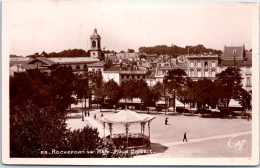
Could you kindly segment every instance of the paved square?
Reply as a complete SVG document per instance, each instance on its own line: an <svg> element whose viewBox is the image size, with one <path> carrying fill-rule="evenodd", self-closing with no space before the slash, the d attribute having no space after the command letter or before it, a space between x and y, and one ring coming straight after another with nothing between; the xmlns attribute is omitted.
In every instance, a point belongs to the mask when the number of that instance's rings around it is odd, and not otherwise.
<svg viewBox="0 0 260 168"><path fill-rule="evenodd" d="M173 158L188 157L251 157L252 149L251 139L252 133L252 122L245 119L229 119L207 118L202 118L197 116L169 115L160 114L154 115L155 119L151 122L151 136L152 150L156 153L154 154L136 156L139 157L169 157ZM114 112L100 112L100 110L90 110L90 117L86 117L83 122L81 118L69 119L67 120L68 128L75 129L82 128L86 125L97 128L101 137L104 136L103 126L99 120L100 114L107 115L111 114ZM141 129L140 124L134 124L129 127L131 133L140 133ZM113 133L123 133L125 130L123 125L113 125ZM183 136L185 132L187 135L188 142L183 142ZM105 135L110 135L106 125ZM168 119L168 126L164 123L166 116ZM148 135L148 129L146 125L145 133ZM72 114L73 115L79 115L81 112ZM96 119L94 119L94 115L96 115ZM106 111L110 110L102 110Z"/></svg>

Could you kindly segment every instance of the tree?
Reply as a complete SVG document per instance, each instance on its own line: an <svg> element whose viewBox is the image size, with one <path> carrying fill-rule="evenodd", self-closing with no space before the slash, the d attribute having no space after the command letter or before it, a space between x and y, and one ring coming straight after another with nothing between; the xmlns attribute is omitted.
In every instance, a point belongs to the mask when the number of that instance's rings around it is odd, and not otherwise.
<svg viewBox="0 0 260 168"><path fill-rule="evenodd" d="M242 88L239 90L239 97L238 99L239 103L242 107L244 112L246 112L246 111L251 109L252 107L251 103L252 97L252 96L249 92Z"/></svg>
<svg viewBox="0 0 260 168"><path fill-rule="evenodd" d="M214 88L213 83L210 79L204 78L202 79L204 80L200 80L196 82L195 89L195 99L196 103L200 104L200 106L201 104L204 110L206 107L206 105L210 105L212 97L211 96L212 91Z"/></svg>
<svg viewBox="0 0 260 168"><path fill-rule="evenodd" d="M154 94L147 84L147 82L142 79L137 81L136 82L136 94L135 96L141 99L142 105L143 103L144 107L147 107L154 106L155 102L155 98ZM148 109L148 114L149 112L149 107Z"/></svg>
<svg viewBox="0 0 260 168"><path fill-rule="evenodd" d="M53 149L59 150L63 150L64 145L66 140L65 138L66 132L66 125L62 121L55 108L51 107L40 108L34 104L29 101L27 103L22 105L18 105L10 111L10 157L44 157L41 155L41 151L46 151L46 150L50 151Z"/></svg>
<svg viewBox="0 0 260 168"><path fill-rule="evenodd" d="M174 112L175 110L175 106L176 92L179 87L183 85L185 80L184 76L186 75L185 71L181 69L175 69L168 71L168 74L164 77L163 81L166 85L169 92L170 93L173 95L173 102Z"/></svg>
<svg viewBox="0 0 260 168"><path fill-rule="evenodd" d="M140 47L139 50L140 53L152 54L156 54L160 55L165 54L170 55L175 57L179 55L190 54L202 54L207 53L207 54L211 53L214 54L218 54L218 55L222 54L222 51L220 50L213 49L204 47L204 46L200 44L196 46L186 46L185 48L177 46L172 44L171 46L161 45L159 45L151 47Z"/></svg>
<svg viewBox="0 0 260 168"><path fill-rule="evenodd" d="M242 82L241 72L240 74L240 69L235 67L228 67L227 69L216 75L217 77L217 82L219 90L220 101L223 106L227 111L229 107L229 103L231 99L238 99L239 91L242 87L241 80Z"/></svg>
<svg viewBox="0 0 260 168"><path fill-rule="evenodd" d="M133 49L128 49L128 52L131 53L135 53L135 50Z"/></svg>
<svg viewBox="0 0 260 168"><path fill-rule="evenodd" d="M121 89L117 83L112 79L113 80L110 80L104 84L104 90L105 96L107 96L109 100L108 101L110 104L115 105L116 105L121 98L122 97L122 93Z"/></svg>
<svg viewBox="0 0 260 168"><path fill-rule="evenodd" d="M41 154L41 151L47 151L51 153L53 148L58 151L64 150L66 151L75 150L75 148L90 150L95 150L103 145L98 136L97 130L93 130L90 128L85 128L81 131L70 132L66 127L65 121L66 115L65 111L70 104L71 96L74 87L73 74L69 68L62 67L58 69L49 76L42 73L38 70L32 70L18 76L10 77L10 157L67 157L67 155L57 155ZM87 157L91 155L83 155Z"/></svg>
<svg viewBox="0 0 260 168"><path fill-rule="evenodd" d="M90 153L86 153L79 155L70 155L70 157L102 157L102 154L97 152L99 151L97 150L104 149L104 144L103 140L99 137L99 133L97 130L97 128L92 128L88 126L87 126L82 129L78 129L73 131L71 131L67 134L68 142L67 140L68 148L69 150L78 151L84 151L93 152L92 154Z"/></svg>
<svg viewBox="0 0 260 168"><path fill-rule="evenodd" d="M97 98L103 97L102 88L104 83L103 82L102 74L101 71L96 71L98 72L93 71L89 71L88 73L89 87L89 106L91 109L92 105L92 97L93 93Z"/></svg>
<svg viewBox="0 0 260 168"><path fill-rule="evenodd" d="M152 89L154 93L155 98L155 102L156 101L163 99L166 105L165 106L165 115L166 113L166 107L168 103L167 100L167 94L168 96L167 91L167 87L165 83L157 82L153 87Z"/></svg>
<svg viewBox="0 0 260 168"><path fill-rule="evenodd" d="M186 79L185 77L185 81L183 87L179 87L178 90L177 94L178 100L184 104L184 108L185 107L185 103L191 103L195 101L195 93L194 89L195 85L195 81L194 83L188 76ZM191 107L191 105L188 106Z"/></svg>
<svg viewBox="0 0 260 168"><path fill-rule="evenodd" d="M63 112L73 103L75 102L74 98L72 97L74 90L74 85L75 77L70 67L60 67L51 73L50 82L51 87L49 100L50 100L52 106L59 108L56 110Z"/></svg>
<svg viewBox="0 0 260 168"><path fill-rule="evenodd" d="M77 99L82 99L83 97L85 101L84 106L85 110L86 108L86 101L89 97L90 92L89 81L89 76L88 71L85 71L81 73L77 73L75 79L75 94L77 95Z"/></svg>
<svg viewBox="0 0 260 168"><path fill-rule="evenodd" d="M123 96L125 100L125 105L126 103L126 99L130 99L132 100L135 96L136 98L136 81L131 79L126 81L121 82L120 88L121 88L123 95Z"/></svg>

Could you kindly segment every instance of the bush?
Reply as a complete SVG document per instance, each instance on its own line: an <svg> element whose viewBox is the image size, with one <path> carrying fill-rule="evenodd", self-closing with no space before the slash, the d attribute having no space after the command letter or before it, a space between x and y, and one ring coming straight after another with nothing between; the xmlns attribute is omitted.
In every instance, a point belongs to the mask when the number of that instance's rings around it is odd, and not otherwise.
<svg viewBox="0 0 260 168"><path fill-rule="evenodd" d="M106 103L102 103L101 106L101 108L109 109L113 109L113 105Z"/></svg>
<svg viewBox="0 0 260 168"><path fill-rule="evenodd" d="M161 111L166 108L163 106L156 106L156 111Z"/></svg>
<svg viewBox="0 0 260 168"><path fill-rule="evenodd" d="M176 112L183 113L189 113L189 110L184 108L185 107L178 107L180 106L176 107Z"/></svg>
<svg viewBox="0 0 260 168"><path fill-rule="evenodd" d="M199 110L198 108L196 113L203 114L212 114L212 111L207 109L203 109L199 108Z"/></svg>

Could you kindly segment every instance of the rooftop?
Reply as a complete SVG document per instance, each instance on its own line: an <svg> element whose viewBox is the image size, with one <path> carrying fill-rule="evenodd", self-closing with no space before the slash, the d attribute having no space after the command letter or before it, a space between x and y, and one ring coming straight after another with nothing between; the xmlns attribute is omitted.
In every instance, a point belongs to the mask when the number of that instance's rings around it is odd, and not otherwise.
<svg viewBox="0 0 260 168"><path fill-rule="evenodd" d="M111 66L111 67L105 70L104 72L118 71L119 72L120 71L120 67L116 66Z"/></svg>
<svg viewBox="0 0 260 168"><path fill-rule="evenodd" d="M60 57L58 58L47 58L50 60L56 63L62 64L73 63L83 63L98 62L99 60L100 59L89 57Z"/></svg>
<svg viewBox="0 0 260 168"><path fill-rule="evenodd" d="M224 48L223 57L223 59L233 59L235 55L236 58L241 58L241 59L243 58L244 50L244 46L240 46L236 47L230 46L227 47L226 45Z"/></svg>
<svg viewBox="0 0 260 168"><path fill-rule="evenodd" d="M96 38L100 39L101 38L99 34L97 33L97 29L95 27L94 32L91 36L91 38Z"/></svg>
<svg viewBox="0 0 260 168"><path fill-rule="evenodd" d="M88 63L88 67L100 67L104 66L105 63L100 61L101 62L97 62L89 64Z"/></svg>
<svg viewBox="0 0 260 168"><path fill-rule="evenodd" d="M236 61L232 60L223 60L217 65L220 66L252 66L252 60L250 59L246 59L248 60L234 60Z"/></svg>
<svg viewBox="0 0 260 168"><path fill-rule="evenodd" d="M30 60L30 58L28 57L18 57L16 58L11 58L9 59L10 63L10 67L17 64L25 64L29 62Z"/></svg>
<svg viewBox="0 0 260 168"><path fill-rule="evenodd" d="M142 71L138 70L140 71L120 71L120 74L146 74L146 71Z"/></svg>

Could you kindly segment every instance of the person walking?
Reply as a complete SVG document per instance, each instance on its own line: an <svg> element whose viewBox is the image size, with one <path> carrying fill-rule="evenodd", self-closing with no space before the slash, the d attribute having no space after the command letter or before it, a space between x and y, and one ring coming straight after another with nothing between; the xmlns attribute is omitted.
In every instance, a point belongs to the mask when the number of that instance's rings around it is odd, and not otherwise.
<svg viewBox="0 0 260 168"><path fill-rule="evenodd" d="M183 143L185 139L187 143L187 137L185 132L184 134Z"/></svg>
<svg viewBox="0 0 260 168"><path fill-rule="evenodd" d="M168 118L166 118L165 121L165 125L169 124L168 123Z"/></svg>

